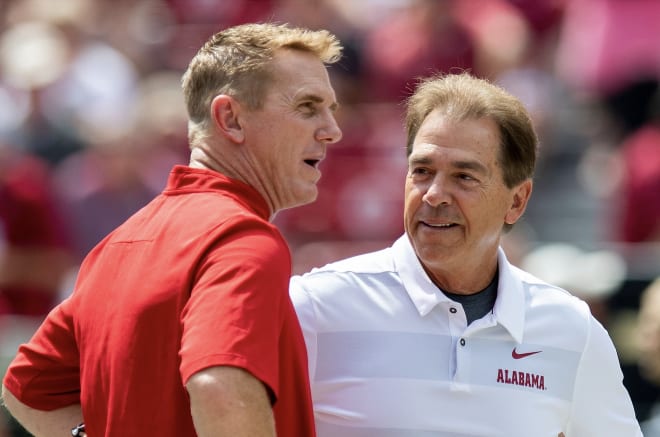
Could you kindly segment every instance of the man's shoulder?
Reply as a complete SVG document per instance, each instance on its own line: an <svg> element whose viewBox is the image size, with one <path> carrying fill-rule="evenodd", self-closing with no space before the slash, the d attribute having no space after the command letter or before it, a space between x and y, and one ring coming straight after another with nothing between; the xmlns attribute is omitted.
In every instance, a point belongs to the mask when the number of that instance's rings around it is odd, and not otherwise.
<svg viewBox="0 0 660 437"><path fill-rule="evenodd" d="M303 326L316 332L333 331L339 327L343 330L361 330L373 325L380 326L381 322L390 320L392 308L401 308L409 298L395 268L390 249L385 249L354 256L330 263L302 275L293 276L290 281L290 296Z"/></svg>
<svg viewBox="0 0 660 437"><path fill-rule="evenodd" d="M309 277L340 274L368 275L385 273L394 271L394 265L390 247L380 250L357 255L346 258L329 263L321 267L314 268L309 272L302 275L304 277Z"/></svg>
<svg viewBox="0 0 660 437"><path fill-rule="evenodd" d="M546 281L525 270L513 265L510 265L508 270L509 274L515 281L519 281L525 290L533 295L540 294L542 296L553 296L560 300L567 299L571 302L573 297L569 291L555 284Z"/></svg>
<svg viewBox="0 0 660 437"><path fill-rule="evenodd" d="M514 267L510 270L512 275L521 284L525 294L527 319L539 318L543 320L549 318L566 327L571 326L576 329L585 329L590 322L591 314L588 304L582 299L562 287L545 281L524 270Z"/></svg>
<svg viewBox="0 0 660 437"><path fill-rule="evenodd" d="M315 294L332 295L349 290L354 293L366 286L380 288L385 284L391 285L397 280L390 248L353 256L329 263L321 267L315 268L308 272L301 275L296 275L291 278L291 290L304 289Z"/></svg>

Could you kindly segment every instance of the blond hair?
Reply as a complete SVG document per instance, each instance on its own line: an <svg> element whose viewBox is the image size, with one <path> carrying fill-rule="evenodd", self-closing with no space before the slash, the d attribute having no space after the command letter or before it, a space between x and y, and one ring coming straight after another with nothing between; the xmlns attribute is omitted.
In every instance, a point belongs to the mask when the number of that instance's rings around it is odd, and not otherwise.
<svg viewBox="0 0 660 437"><path fill-rule="evenodd" d="M272 81L271 73L269 67L276 51L283 48L305 51L315 54L324 64L333 64L341 58L342 47L336 37L326 30L314 30L292 27L285 24L261 23L234 26L212 36L200 49L191 61L182 79L183 92L190 123L193 127L197 125L205 126L208 120L210 103L217 94L231 95L251 109L257 109L261 107L265 91Z"/></svg>

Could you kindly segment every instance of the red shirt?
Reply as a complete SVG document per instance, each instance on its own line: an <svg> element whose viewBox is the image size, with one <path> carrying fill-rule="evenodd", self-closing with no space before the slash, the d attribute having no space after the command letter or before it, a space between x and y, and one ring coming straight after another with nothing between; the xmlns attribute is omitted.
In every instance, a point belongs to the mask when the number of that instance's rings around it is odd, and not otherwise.
<svg viewBox="0 0 660 437"><path fill-rule="evenodd" d="M268 220L269 210L264 200L252 187L214 172L177 166L172 172L164 192L107 237L84 260L73 295L53 310L31 341L21 347L5 378L4 384L20 401L36 409L51 410L80 402L89 436L195 436L185 384L191 375L209 366L228 365L244 368L267 385L276 399L273 407L279 436L314 436L305 347L297 317L287 294L291 263L288 247L278 231Z"/></svg>

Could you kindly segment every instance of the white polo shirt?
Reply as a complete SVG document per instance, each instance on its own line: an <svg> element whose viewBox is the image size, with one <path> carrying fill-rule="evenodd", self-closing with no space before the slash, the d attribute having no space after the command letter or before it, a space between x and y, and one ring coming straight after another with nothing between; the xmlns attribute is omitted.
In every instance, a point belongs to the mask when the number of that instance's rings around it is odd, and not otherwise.
<svg viewBox="0 0 660 437"><path fill-rule="evenodd" d="M291 279L291 295L298 314L307 345L318 437L556 437L562 431L566 437L637 437L642 436L629 395L622 384L622 374L615 349L605 329L592 317L586 304L562 289L552 286L509 264L501 248L498 255L499 271L498 295L493 311L469 325L461 305L449 299L430 281L405 234L389 248L334 263Z"/></svg>

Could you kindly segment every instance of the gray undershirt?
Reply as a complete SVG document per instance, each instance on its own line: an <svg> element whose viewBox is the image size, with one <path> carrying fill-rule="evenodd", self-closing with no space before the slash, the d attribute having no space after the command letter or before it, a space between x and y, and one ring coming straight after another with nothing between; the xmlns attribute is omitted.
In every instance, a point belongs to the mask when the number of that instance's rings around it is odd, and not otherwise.
<svg viewBox="0 0 660 437"><path fill-rule="evenodd" d="M468 295L463 295L451 293L443 291L443 292L447 297L456 302L461 304L466 314L468 325L475 320L479 319L488 313L493 309L497 296L498 273L496 272L495 276L489 285L484 289L474 294Z"/></svg>

